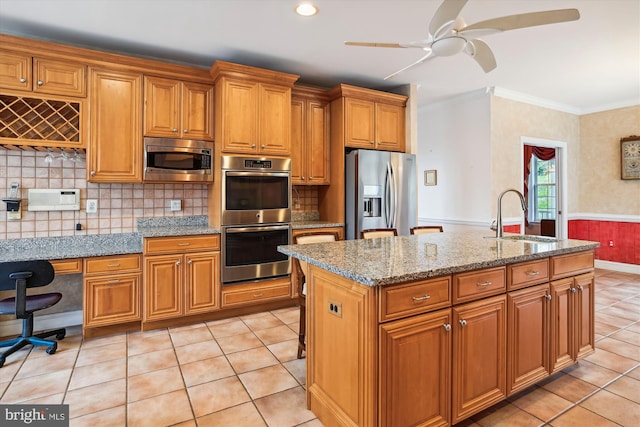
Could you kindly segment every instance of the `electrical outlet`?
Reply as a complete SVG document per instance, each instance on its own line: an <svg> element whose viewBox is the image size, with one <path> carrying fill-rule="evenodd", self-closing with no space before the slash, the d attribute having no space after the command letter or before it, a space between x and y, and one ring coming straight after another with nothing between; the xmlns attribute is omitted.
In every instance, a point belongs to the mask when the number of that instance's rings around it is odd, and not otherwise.
<svg viewBox="0 0 640 427"><path fill-rule="evenodd" d="M342 304L333 301L329 301L328 309L330 313L340 318L342 318Z"/></svg>
<svg viewBox="0 0 640 427"><path fill-rule="evenodd" d="M89 213L96 213L98 208L98 201L95 199L87 199L86 202L86 212Z"/></svg>
<svg viewBox="0 0 640 427"><path fill-rule="evenodd" d="M177 199L179 200L170 200L170 211L182 211L181 200Z"/></svg>

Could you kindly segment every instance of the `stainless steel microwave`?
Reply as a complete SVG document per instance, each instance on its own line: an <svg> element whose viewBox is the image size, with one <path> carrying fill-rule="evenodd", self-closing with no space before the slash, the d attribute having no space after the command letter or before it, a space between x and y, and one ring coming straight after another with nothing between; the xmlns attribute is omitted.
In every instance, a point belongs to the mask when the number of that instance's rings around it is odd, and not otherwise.
<svg viewBox="0 0 640 427"><path fill-rule="evenodd" d="M206 141L146 137L144 141L144 164L143 181L148 182L213 182L213 143Z"/></svg>

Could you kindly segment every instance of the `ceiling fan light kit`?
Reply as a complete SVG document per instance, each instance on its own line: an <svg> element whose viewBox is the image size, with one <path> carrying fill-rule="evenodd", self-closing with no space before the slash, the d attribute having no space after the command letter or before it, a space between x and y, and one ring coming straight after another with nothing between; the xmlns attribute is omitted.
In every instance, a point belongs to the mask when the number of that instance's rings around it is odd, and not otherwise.
<svg viewBox="0 0 640 427"><path fill-rule="evenodd" d="M581 17L577 9L567 9L536 12L506 16L483 21L470 25L466 25L464 19L459 15L468 0L444 0L435 13L428 26L429 30L428 37L422 41L402 43L344 42L349 46L396 48L419 48L428 53L416 61L384 78L386 80L429 59L437 57L450 56L463 52L472 57L486 74L497 67L495 57L488 44L476 37L495 34L510 30L577 20Z"/></svg>

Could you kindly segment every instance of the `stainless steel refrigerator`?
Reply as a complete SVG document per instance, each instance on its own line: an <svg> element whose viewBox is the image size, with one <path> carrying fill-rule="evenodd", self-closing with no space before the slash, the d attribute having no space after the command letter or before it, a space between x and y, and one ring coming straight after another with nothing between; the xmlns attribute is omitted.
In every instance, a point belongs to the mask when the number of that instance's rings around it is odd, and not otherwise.
<svg viewBox="0 0 640 427"><path fill-rule="evenodd" d="M346 175L345 179L346 187L345 191L346 201L346 239L359 239L361 230L375 228L396 228L399 235L409 235L411 227L416 226L416 200L417 196L416 185L417 180L415 155L402 153L370 150L354 150L346 155Z"/></svg>

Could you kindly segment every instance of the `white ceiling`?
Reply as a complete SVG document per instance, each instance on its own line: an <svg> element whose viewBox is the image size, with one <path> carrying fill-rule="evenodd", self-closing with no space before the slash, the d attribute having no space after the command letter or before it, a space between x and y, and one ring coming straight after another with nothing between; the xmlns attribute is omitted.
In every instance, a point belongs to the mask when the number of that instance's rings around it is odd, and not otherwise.
<svg viewBox="0 0 640 427"><path fill-rule="evenodd" d="M301 76L300 82L329 87L339 82L386 90L406 84L417 84L419 107L478 89L496 87L513 96L578 114L640 104L640 0L469 0L461 14L468 24L500 16L554 9L577 8L582 16L579 21L515 30L485 37L497 60L498 68L487 74L469 57L463 54L430 60L388 81L383 81L384 77L418 59L424 53L417 49L387 49L344 46L343 41L406 42L427 38L427 24L442 1L438 0L314 0L320 11L315 17L306 18L295 15L293 9L299 0L0 0L0 32L117 52L185 63L207 68L218 59L293 73Z"/></svg>

